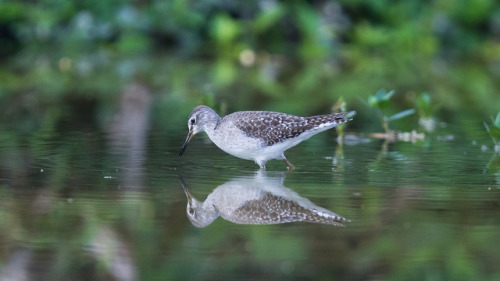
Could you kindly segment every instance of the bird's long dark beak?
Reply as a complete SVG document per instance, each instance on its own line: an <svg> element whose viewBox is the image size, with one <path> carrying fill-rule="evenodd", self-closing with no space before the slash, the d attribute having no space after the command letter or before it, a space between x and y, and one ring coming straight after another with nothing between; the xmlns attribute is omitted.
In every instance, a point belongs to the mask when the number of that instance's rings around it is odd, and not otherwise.
<svg viewBox="0 0 500 281"><path fill-rule="evenodd" d="M188 134L186 139L181 149L178 154L179 156L183 156L182 155L187 147L187 146L189 142L192 138L194 135L192 131L191 130Z"/></svg>
<svg viewBox="0 0 500 281"><path fill-rule="evenodd" d="M190 202L193 200L193 196L192 195L188 189L182 177L180 176L179 175L179 179L182 187L185 193L189 203Z"/></svg>

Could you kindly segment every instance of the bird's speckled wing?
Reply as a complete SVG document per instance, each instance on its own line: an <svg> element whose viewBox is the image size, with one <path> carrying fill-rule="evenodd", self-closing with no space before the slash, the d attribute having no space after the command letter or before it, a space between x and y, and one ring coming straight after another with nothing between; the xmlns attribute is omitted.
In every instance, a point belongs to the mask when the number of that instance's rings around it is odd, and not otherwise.
<svg viewBox="0 0 500 281"><path fill-rule="evenodd" d="M300 221L306 222L327 224L339 226L343 226L343 223L348 222L348 220L330 211L325 210L321 208L307 208L303 207L296 202L282 197L268 193L258 200L251 200L247 202L234 211L229 217L225 218L226 219L236 223L245 224L273 224L286 223Z"/></svg>
<svg viewBox="0 0 500 281"><path fill-rule="evenodd" d="M269 146L283 141L289 139L297 137L307 131L317 128L326 127L333 127L339 124L350 121L352 119L344 119L345 113L339 113L306 117L301 117L283 113L262 111L244 111L242 112L237 112L227 116L231 116L231 119L234 125L245 133L249 137L260 139Z"/></svg>

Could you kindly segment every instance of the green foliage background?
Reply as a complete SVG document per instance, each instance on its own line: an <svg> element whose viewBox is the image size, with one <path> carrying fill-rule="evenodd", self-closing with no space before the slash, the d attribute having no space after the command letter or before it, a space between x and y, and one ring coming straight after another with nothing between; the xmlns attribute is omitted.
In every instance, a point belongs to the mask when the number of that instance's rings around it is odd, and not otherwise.
<svg viewBox="0 0 500 281"><path fill-rule="evenodd" d="M461 1L455 0L421 1L202 1L159 0L143 1L51 1L2 1L0 8L0 38L1 42L0 95L4 119L26 114L38 120L54 115L63 104L85 100L97 108L96 112L105 113L125 84L135 81L153 89L155 93L157 120L166 118L160 112L185 112L200 102L216 107L221 111L248 109L266 109L301 114L324 113L340 96L344 96L350 108L362 109L356 98L364 98L380 89L395 89L399 94L399 109L413 107L416 94L429 92L435 105L445 110L494 114L500 107L500 5L494 0ZM242 57L246 50L251 59L244 64Z"/></svg>

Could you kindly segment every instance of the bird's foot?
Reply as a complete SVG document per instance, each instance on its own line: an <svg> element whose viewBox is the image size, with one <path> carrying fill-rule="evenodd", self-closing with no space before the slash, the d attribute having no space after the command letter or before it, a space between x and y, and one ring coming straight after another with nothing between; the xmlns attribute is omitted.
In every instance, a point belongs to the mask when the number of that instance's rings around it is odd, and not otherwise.
<svg viewBox="0 0 500 281"><path fill-rule="evenodd" d="M288 165L288 170L294 170L295 168L293 164L285 158L285 159L282 160Z"/></svg>

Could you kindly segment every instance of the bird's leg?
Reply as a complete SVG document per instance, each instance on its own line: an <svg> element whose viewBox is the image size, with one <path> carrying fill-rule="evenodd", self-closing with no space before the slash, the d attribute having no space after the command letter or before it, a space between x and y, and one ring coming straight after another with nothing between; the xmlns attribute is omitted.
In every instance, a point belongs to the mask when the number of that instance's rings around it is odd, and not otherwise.
<svg viewBox="0 0 500 281"><path fill-rule="evenodd" d="M290 170L294 170L295 169L294 165L283 156L283 159L282 160L288 165L288 169Z"/></svg>
<svg viewBox="0 0 500 281"><path fill-rule="evenodd" d="M262 160L260 160L256 161L258 160L254 161L260 166L260 170L264 171L265 169L266 171L266 165L265 167L266 161Z"/></svg>

